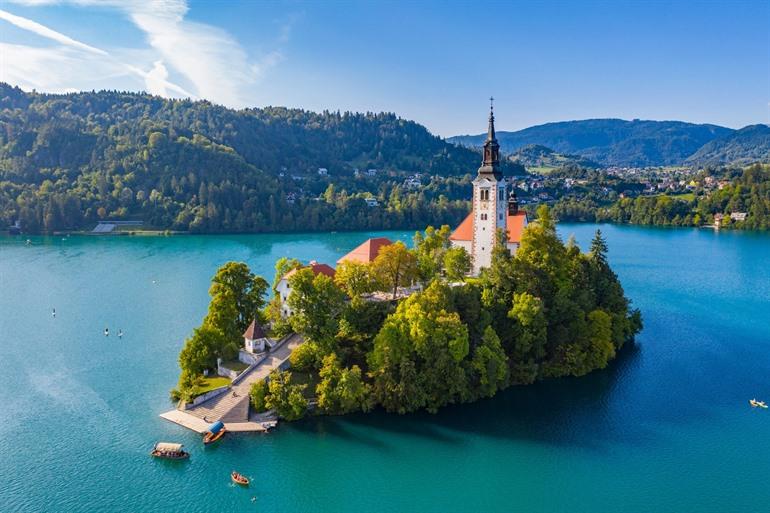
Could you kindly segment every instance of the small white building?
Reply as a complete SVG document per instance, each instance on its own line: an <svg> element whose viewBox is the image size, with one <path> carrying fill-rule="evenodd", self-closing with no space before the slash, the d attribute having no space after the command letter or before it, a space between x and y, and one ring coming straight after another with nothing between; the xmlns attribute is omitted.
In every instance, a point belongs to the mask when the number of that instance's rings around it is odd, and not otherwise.
<svg viewBox="0 0 770 513"><path fill-rule="evenodd" d="M379 205L377 198L369 197L364 199L368 207L375 207Z"/></svg>
<svg viewBox="0 0 770 513"><path fill-rule="evenodd" d="M327 168L320 167L322 168L318 168L317 172L319 176L324 176L328 175L328 171Z"/></svg>
<svg viewBox="0 0 770 513"><path fill-rule="evenodd" d="M244 350L252 354L261 353L273 346L273 340L266 334L261 326L255 318L244 333Z"/></svg>

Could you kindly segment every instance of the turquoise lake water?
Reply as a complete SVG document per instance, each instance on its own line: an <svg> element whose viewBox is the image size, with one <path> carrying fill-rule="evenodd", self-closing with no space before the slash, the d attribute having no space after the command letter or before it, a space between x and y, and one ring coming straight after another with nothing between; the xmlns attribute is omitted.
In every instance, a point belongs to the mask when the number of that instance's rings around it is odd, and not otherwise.
<svg viewBox="0 0 770 513"><path fill-rule="evenodd" d="M751 410L748 398L770 399L770 235L686 229L660 229L602 226L610 246L610 259L634 304L642 309L646 326L635 346L627 348L609 369L584 377L510 389L489 400L446 408L437 413L400 416L381 413L283 423L272 434L230 436L217 446L204 449L197 435L157 417L171 407L167 395L178 375L176 358L183 341L206 312L208 281L217 267L228 260L241 260L271 280L274 260L283 255L331 263L373 233L147 238L33 238L30 246L21 238L0 238L0 512L184 512L276 511L285 512L411 511L600 512L770 512L770 410ZM180 464L154 460L147 454L156 440L185 442L192 456ZM562 236L573 234L585 249L596 225L561 225ZM228 477L233 468L253 478L249 490L232 487ZM412 232L387 232L390 237L408 239Z"/></svg>

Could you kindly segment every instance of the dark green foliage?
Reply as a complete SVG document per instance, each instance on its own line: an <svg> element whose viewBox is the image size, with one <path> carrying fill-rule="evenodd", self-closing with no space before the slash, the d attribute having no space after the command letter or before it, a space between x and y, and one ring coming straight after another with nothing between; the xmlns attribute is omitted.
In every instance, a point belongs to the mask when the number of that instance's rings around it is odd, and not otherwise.
<svg viewBox="0 0 770 513"><path fill-rule="evenodd" d="M267 409L274 410L282 418L289 420L297 420L301 418L306 414L308 404L304 394L307 384L295 384L291 383L292 372L280 371L272 371L269 377L268 386L268 391L265 396L264 403Z"/></svg>
<svg viewBox="0 0 770 513"><path fill-rule="evenodd" d="M308 340L316 343L323 354L327 354L335 349L336 343L335 338L339 330L340 319L344 308L345 294L334 283L333 279L323 274L314 275L308 267L298 271L288 279L292 291L288 299L288 304L295 313L291 317L291 325L295 331L306 336Z"/></svg>
<svg viewBox="0 0 770 513"><path fill-rule="evenodd" d="M474 349L471 365L473 372L474 384L476 388L475 392L482 397L490 397L507 384L508 372L508 359L495 332L492 327L486 326L481 344Z"/></svg>
<svg viewBox="0 0 770 513"><path fill-rule="evenodd" d="M355 364L350 368L341 368L336 355L332 353L325 357L319 373L321 380L316 388L319 409L323 412L329 414L342 414L369 409L368 394L368 388L363 381L361 369Z"/></svg>
<svg viewBox="0 0 770 513"><path fill-rule="evenodd" d="M705 171L699 176L726 180L719 190L701 191L692 198L683 199L676 196L662 195L620 199L610 204L600 204L589 197L578 199L570 197L559 200L554 208L555 217L565 221L607 222L629 224L667 226L700 226L713 223L716 215L723 214L722 228L757 230L770 230L770 165L756 164L742 169L723 168ZM747 214L745 221L730 220L730 214L741 212Z"/></svg>
<svg viewBox="0 0 770 513"><path fill-rule="evenodd" d="M748 126L707 143L687 159L688 163L703 165L736 164L750 164L756 162L770 162L770 126L762 124Z"/></svg>
<svg viewBox="0 0 770 513"><path fill-rule="evenodd" d="M0 226L7 226L19 219L25 232L91 228L101 219L139 219L149 227L197 232L251 232L389 229L424 226L426 222L456 224L467 212L468 173L474 172L480 160L479 152L456 147L429 133L424 127L389 113L315 113L294 109L276 108L232 110L203 101L171 100L138 93L91 92L63 95L27 93L0 82ZM419 190L403 190L401 184L408 174L417 172L428 176ZM353 169L378 169L377 176L354 176ZM332 181L336 184L336 191L315 202ZM376 196L381 206L368 207L363 197ZM317 175L318 167L329 168L329 178Z"/></svg>
<svg viewBox="0 0 770 513"><path fill-rule="evenodd" d="M606 119L584 120L549 123L513 132L497 131L497 138L503 151L510 153L530 144L542 145L560 153L578 155L603 165L630 166L655 166L680 164L705 144L715 139L733 133L731 129L708 124L700 125L676 121L662 121ZM480 146L485 138L483 134L475 136L461 136L450 138L450 141L468 146Z"/></svg>
<svg viewBox="0 0 770 513"><path fill-rule="evenodd" d="M518 149L510 155L510 159L521 164L527 169L534 168L561 168L569 165L584 168L595 168L600 166L596 163L576 155L567 155L558 153L547 147L537 144L529 144Z"/></svg>
<svg viewBox="0 0 770 513"><path fill-rule="evenodd" d="M370 372L374 380L373 391L376 400L388 410L402 413L424 408L431 412L446 404L467 399L468 395L467 376L462 364L469 351L468 331L457 313L451 311L450 291L447 285L434 281L424 292L412 295L400 303L395 313L388 317L376 338L368 361ZM408 397L406 391L414 392L421 391Z"/></svg>
<svg viewBox="0 0 770 513"><path fill-rule="evenodd" d="M267 409L265 400L268 392L268 383L264 380L260 380L253 383L250 390L250 402L255 411L259 413L266 411Z"/></svg>
<svg viewBox="0 0 770 513"><path fill-rule="evenodd" d="M195 329L192 336L186 342L179 356L179 364L182 371L177 394L189 396L192 383L206 370L215 370L217 357L228 361L237 357L241 342L241 336L255 316L262 317L260 310L264 305L264 296L267 292L268 284L262 277L254 275L245 263L228 262L220 267L212 279L212 284L209 290L211 298L207 314L200 327Z"/></svg>

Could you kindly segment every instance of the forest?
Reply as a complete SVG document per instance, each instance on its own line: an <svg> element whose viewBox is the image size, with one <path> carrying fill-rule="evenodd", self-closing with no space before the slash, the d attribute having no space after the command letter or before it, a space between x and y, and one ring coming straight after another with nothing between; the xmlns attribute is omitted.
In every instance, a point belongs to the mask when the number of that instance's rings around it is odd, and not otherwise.
<svg viewBox="0 0 770 513"><path fill-rule="evenodd" d="M642 327L641 313L632 307L607 259L607 244L598 230L588 252L583 254L572 239L565 244L557 235L555 221L547 206L539 207L536 220L525 228L520 247L512 257L502 241L494 249L492 265L478 277L468 277L470 258L463 248L451 248L448 226L416 233L412 249L400 242L385 246L371 264L342 262L333 278L312 272L299 262L284 258L277 263L273 288L291 268L289 304L295 313L287 319L281 318L276 295L268 302L268 280L252 275L246 264L231 262L222 267L212 281L210 307L202 324L186 342L179 359L181 371L179 386L171 393L174 400L194 397L205 369L215 369L217 358L231 358L240 343L240 334L253 316L270 325L274 338L295 331L307 341L292 352L290 371L274 371L267 380L252 385L251 404L257 411L273 410L289 421L306 415L311 400L320 414L340 414L381 408L389 412L435 411L444 405L478 400L513 385L524 385L548 378L583 375L607 366ZM422 285L418 291L397 299L389 294L414 282ZM372 300L368 293L382 291L387 299Z"/></svg>
<svg viewBox="0 0 770 513"><path fill-rule="evenodd" d="M141 93L106 91L60 95L29 93L0 82L0 230L18 221L25 233L48 233L59 230L90 230L101 220L141 220L146 227L199 233L351 230L417 228L430 224L454 224L468 212L469 179L480 163L479 152L447 143L418 124L389 113L314 112L276 107L233 110L204 101L166 99ZM523 173L522 166L507 162L506 173ZM373 197L378 205L366 204Z"/></svg>

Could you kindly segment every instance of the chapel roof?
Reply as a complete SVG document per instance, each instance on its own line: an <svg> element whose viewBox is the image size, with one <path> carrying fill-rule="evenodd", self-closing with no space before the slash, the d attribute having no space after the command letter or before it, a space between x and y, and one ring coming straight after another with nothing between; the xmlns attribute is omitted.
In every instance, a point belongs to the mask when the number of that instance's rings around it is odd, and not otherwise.
<svg viewBox="0 0 770 513"><path fill-rule="evenodd" d="M393 243L390 239L383 237L371 238L364 242L341 258L337 262L337 264L347 261L352 261L364 263L370 263L377 257L382 247L389 245Z"/></svg>

